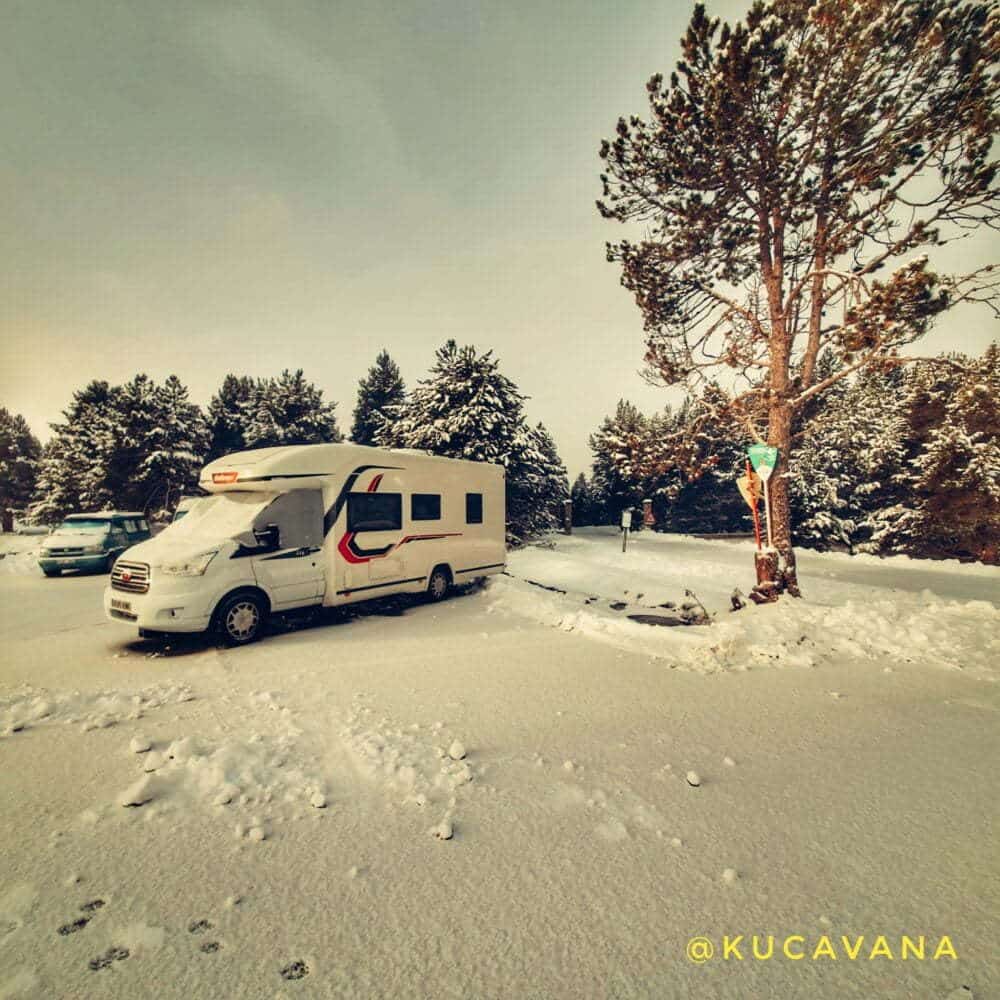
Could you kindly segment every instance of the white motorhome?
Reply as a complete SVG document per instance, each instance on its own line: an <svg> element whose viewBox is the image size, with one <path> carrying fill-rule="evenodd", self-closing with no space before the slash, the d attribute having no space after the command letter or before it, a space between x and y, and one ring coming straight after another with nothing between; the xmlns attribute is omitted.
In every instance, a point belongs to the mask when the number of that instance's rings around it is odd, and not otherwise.
<svg viewBox="0 0 1000 1000"><path fill-rule="evenodd" d="M502 466L442 458L408 450L388 450L350 444L275 447L237 453L212 462L202 470L199 485L209 495L196 500L182 519L171 524L151 540L131 548L116 563L103 601L108 617L137 626L141 635L216 629L229 644L239 645L258 639L270 613L314 605L333 606L401 593L426 593L431 600L442 599L450 587L501 572L505 565L505 475Z"/></svg>

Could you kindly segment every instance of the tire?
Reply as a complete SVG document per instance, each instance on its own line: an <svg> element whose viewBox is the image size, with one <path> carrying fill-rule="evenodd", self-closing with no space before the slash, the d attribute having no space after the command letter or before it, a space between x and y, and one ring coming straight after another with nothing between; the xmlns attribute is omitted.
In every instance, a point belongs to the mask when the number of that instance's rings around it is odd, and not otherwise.
<svg viewBox="0 0 1000 1000"><path fill-rule="evenodd" d="M106 560L104 572L111 574L110 573L112 572L114 565L117 560L118 556L114 554L110 554Z"/></svg>
<svg viewBox="0 0 1000 1000"><path fill-rule="evenodd" d="M227 646L242 646L253 642L260 638L266 626L269 613L266 601L256 593L236 593L222 601L216 613L216 628L221 639Z"/></svg>
<svg viewBox="0 0 1000 1000"><path fill-rule="evenodd" d="M46 577L57 577L61 576L62 569L57 568L52 569L43 569L43 572Z"/></svg>
<svg viewBox="0 0 1000 1000"><path fill-rule="evenodd" d="M448 593L451 583L450 575L445 567L437 567L432 572L429 579L427 587L427 599L431 602L437 602L443 599Z"/></svg>

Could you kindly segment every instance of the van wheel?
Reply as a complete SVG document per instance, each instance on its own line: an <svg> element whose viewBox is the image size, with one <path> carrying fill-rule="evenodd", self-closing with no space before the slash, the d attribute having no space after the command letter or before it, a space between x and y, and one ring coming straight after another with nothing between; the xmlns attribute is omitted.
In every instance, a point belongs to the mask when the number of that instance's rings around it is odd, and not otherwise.
<svg viewBox="0 0 1000 1000"><path fill-rule="evenodd" d="M107 557L104 571L110 574L113 570L114 565L117 560L118 556L114 554L111 554Z"/></svg>
<svg viewBox="0 0 1000 1000"><path fill-rule="evenodd" d="M438 567L432 573L429 580L427 588L427 596L430 601L435 602L442 600L447 595L450 585L450 577L448 573L444 568Z"/></svg>
<svg viewBox="0 0 1000 1000"><path fill-rule="evenodd" d="M257 595L250 593L243 593L227 598L219 607L216 618L218 631L223 641L230 646L239 646L248 644L260 638L266 624L268 612L265 602Z"/></svg>

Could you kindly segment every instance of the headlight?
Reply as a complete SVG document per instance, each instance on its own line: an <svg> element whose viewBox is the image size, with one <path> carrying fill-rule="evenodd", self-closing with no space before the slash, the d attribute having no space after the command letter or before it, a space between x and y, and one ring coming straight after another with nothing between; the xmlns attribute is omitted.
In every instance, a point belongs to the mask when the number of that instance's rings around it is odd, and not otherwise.
<svg viewBox="0 0 1000 1000"><path fill-rule="evenodd" d="M98 554L104 552L104 546L100 544L96 544L94 545L86 546L83 550L84 553L91 554Z"/></svg>
<svg viewBox="0 0 1000 1000"><path fill-rule="evenodd" d="M162 565L159 570L166 575L189 576L196 576L204 574L208 566L217 553L217 549L189 557L181 561Z"/></svg>

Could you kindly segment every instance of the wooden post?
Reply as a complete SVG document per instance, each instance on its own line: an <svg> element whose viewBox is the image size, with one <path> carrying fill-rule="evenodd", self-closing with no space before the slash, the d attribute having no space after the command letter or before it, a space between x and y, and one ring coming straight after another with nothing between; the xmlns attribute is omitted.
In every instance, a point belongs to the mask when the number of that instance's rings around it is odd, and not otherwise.
<svg viewBox="0 0 1000 1000"><path fill-rule="evenodd" d="M572 517L573 503L571 499L566 499L563 503L563 529L565 535L572 535Z"/></svg>

